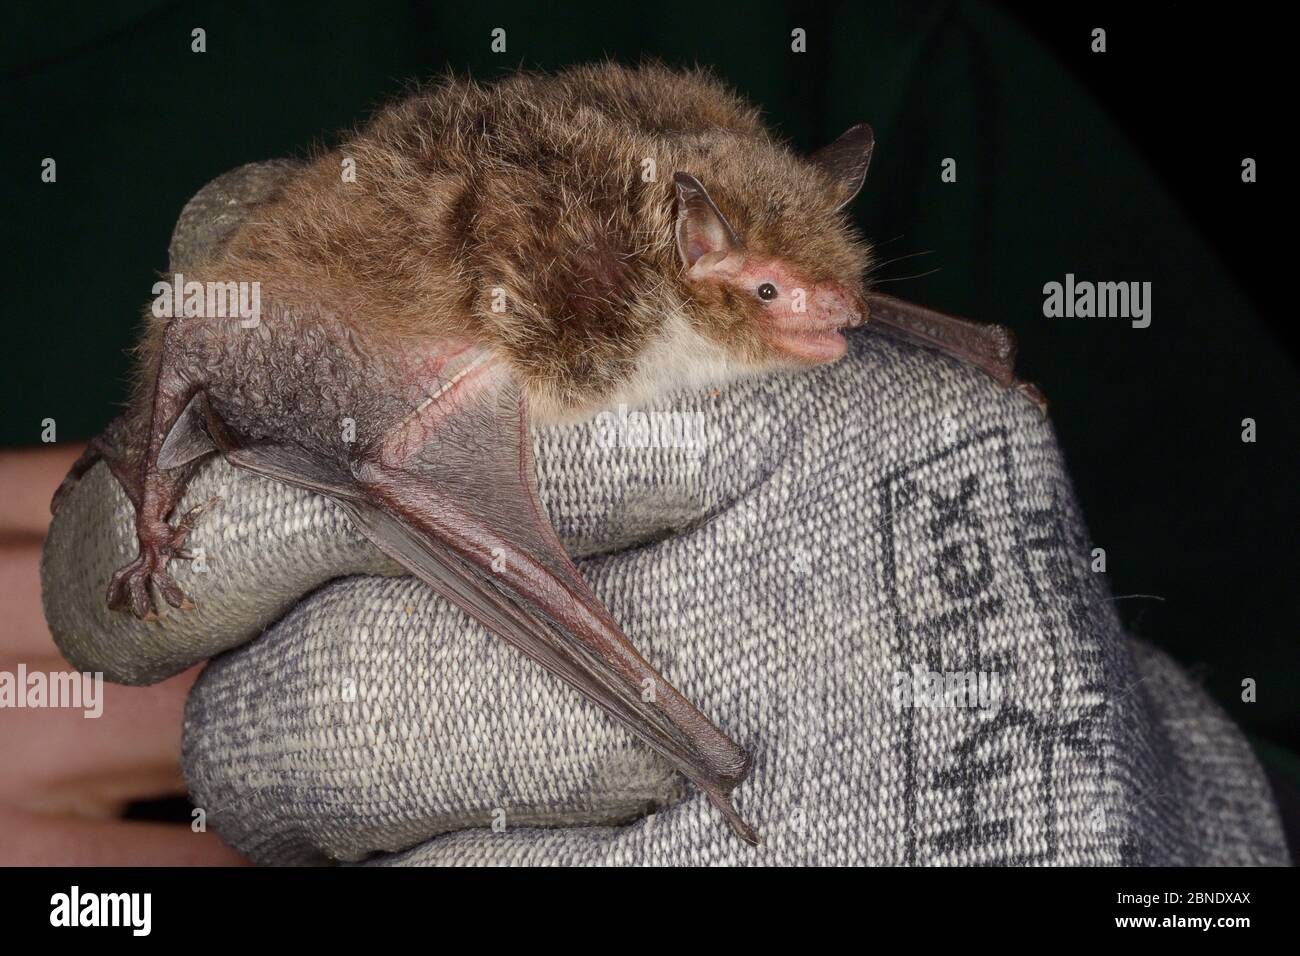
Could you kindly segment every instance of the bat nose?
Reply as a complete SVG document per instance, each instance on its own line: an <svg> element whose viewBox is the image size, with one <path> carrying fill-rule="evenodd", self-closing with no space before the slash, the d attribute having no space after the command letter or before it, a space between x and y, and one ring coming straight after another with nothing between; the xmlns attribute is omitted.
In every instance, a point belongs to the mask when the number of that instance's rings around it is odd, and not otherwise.
<svg viewBox="0 0 1300 956"><path fill-rule="evenodd" d="M844 327L858 327L866 323L868 317L868 308L864 299L855 293L845 291L842 295L845 320Z"/></svg>
<svg viewBox="0 0 1300 956"><path fill-rule="evenodd" d="M869 317L868 310L866 304L860 300L856 300L849 324L849 327L859 327L865 324Z"/></svg>

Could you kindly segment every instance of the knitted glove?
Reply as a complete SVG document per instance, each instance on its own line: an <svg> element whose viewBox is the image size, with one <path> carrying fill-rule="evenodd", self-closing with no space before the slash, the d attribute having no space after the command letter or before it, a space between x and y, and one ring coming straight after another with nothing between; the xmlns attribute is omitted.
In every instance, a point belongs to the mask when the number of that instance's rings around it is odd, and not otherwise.
<svg viewBox="0 0 1300 956"><path fill-rule="evenodd" d="M198 607L144 623L103 606L108 576L136 553L130 504L101 464L66 499L48 537L43 571L47 616L59 645L74 665L128 683L151 683L216 654L189 696L183 750L193 800L224 839L258 862L766 864L1279 864L1288 861L1280 825L1262 774L1239 732L1166 657L1124 636L1098 572L1050 426L1029 402L950 360L875 338L868 330L854 336L845 360L811 372L742 382L717 393L680 394L639 411L614 410L590 423L534 431L541 500L582 574L646 659L755 758L752 776L734 793L738 808L764 838L758 849L740 842L703 797L622 726L380 556L329 501L210 462L197 475L178 510L221 496L189 538L202 559L169 568ZM187 208L173 243L173 269L232 229L239 211L274 187L275 170L248 166L209 185Z"/></svg>

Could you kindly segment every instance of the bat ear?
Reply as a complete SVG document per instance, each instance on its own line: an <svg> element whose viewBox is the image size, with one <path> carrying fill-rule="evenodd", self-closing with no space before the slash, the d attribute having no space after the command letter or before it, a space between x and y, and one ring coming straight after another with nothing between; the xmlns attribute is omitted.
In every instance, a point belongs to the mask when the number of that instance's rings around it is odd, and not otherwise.
<svg viewBox="0 0 1300 956"><path fill-rule="evenodd" d="M811 162L819 168L838 185L842 200L837 208L842 209L854 199L863 185L874 147L874 132L868 124L862 123L851 127L832 143L819 150L810 157Z"/></svg>
<svg viewBox="0 0 1300 956"><path fill-rule="evenodd" d="M704 256L715 256L704 265L720 261L742 247L737 236L704 187L695 177L683 172L675 172L674 179L677 194L676 239L682 262L687 269L692 271Z"/></svg>

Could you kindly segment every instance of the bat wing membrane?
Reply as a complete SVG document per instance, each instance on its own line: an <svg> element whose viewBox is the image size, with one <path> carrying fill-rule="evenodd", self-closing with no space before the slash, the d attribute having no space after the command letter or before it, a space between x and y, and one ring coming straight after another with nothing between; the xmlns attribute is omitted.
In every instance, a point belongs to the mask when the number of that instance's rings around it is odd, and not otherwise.
<svg viewBox="0 0 1300 956"><path fill-rule="evenodd" d="M457 371L431 388L428 400L351 461L335 460L295 445L241 442L229 433L204 400L187 415L191 425L201 419L204 432L231 463L242 469L328 496L340 504L374 544L434 590L571 685L624 724L702 788L741 837L754 844L758 837L734 810L728 794L749 772L750 758L654 670L633 647L573 566L545 515L536 492L525 396L505 365L485 354L458 353ZM170 442L187 457L204 444L201 439L179 435Z"/></svg>

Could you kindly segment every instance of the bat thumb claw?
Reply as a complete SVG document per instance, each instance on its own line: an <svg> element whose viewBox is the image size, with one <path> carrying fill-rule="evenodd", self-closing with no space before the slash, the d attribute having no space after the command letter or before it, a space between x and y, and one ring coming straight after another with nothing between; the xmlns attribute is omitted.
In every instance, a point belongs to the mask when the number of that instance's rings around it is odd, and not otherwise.
<svg viewBox="0 0 1300 956"><path fill-rule="evenodd" d="M1023 382L1017 382L1014 387L1032 402L1038 409L1044 419L1049 418L1049 403L1043 392L1035 384Z"/></svg>
<svg viewBox="0 0 1300 956"><path fill-rule="evenodd" d="M731 802L728 796L717 791L707 790L707 795L710 801L721 811L734 832L749 845L758 847L761 843L759 835L753 827L743 820Z"/></svg>

